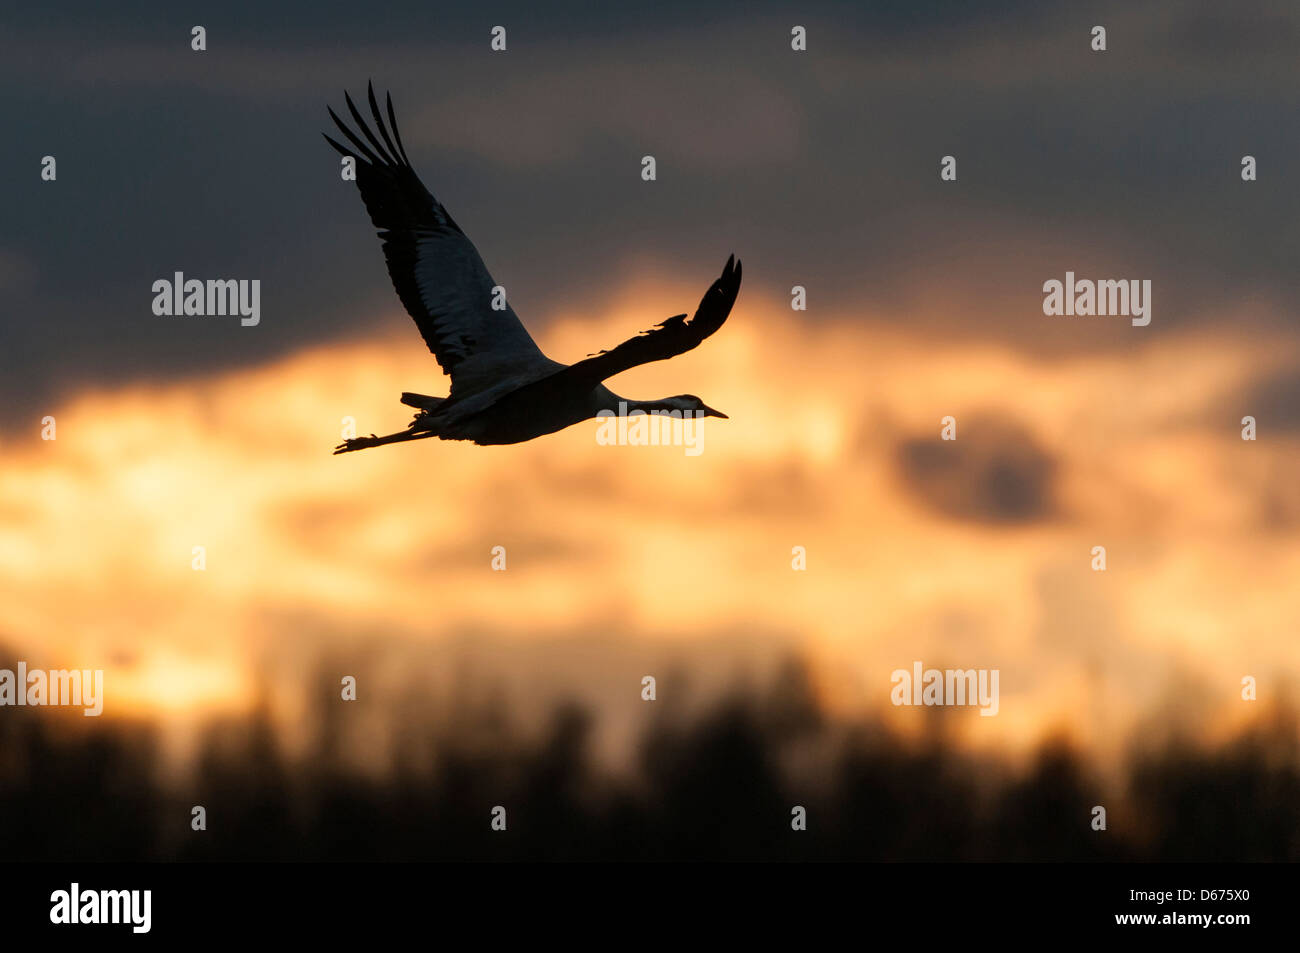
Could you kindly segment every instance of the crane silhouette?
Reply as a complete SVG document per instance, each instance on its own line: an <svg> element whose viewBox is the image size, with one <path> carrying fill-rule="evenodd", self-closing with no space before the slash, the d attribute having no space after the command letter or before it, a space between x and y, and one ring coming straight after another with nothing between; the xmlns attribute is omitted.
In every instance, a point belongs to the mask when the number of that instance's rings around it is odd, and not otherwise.
<svg viewBox="0 0 1300 953"><path fill-rule="evenodd" d="M326 107L351 148L325 135L332 147L356 161L356 182L369 215L382 240L389 274L398 296L451 383L447 398L403 392L401 402L419 409L408 429L391 434L350 438L335 448L335 454L428 437L472 441L481 445L518 443L560 430L605 411L659 413L686 417L727 416L688 394L646 401L624 399L603 385L604 380L634 366L666 359L694 348L724 324L737 298L743 270L733 254L691 318L679 313L618 346L567 366L545 356L503 297L472 242L420 180L410 164L398 130L391 95L386 96L387 127L370 84L368 100L378 139L345 91L346 104L365 141Z"/></svg>

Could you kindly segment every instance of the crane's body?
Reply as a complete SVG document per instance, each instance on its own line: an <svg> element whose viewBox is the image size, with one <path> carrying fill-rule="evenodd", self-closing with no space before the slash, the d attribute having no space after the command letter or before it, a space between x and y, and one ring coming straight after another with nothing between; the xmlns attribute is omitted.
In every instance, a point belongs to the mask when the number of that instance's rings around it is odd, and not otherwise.
<svg viewBox="0 0 1300 953"><path fill-rule="evenodd" d="M732 256L691 319L679 314L616 347L567 366L543 354L509 305L503 305L499 290L472 243L420 181L407 159L389 96L386 127L371 86L368 97L378 139L346 93L344 98L365 142L330 110L330 115L354 149L325 137L341 154L355 159L358 189L383 242L390 277L399 296L440 365L451 377L451 393L445 398L404 392L402 402L420 409L408 429L390 435L352 438L335 448L335 454L428 437L470 441L486 445L518 443L561 430L606 411L613 413L640 411L726 418L691 394L650 401L627 400L611 392L602 381L635 365L666 359L695 347L726 321L739 290L742 266Z"/></svg>
<svg viewBox="0 0 1300 953"><path fill-rule="evenodd" d="M445 439L471 440L480 444L514 444L555 432L596 416L602 409L617 408L618 397L601 384L585 393L561 389L544 401L528 384L514 387L514 381L509 381L496 391L490 391L462 403L446 400L434 407L423 409L416 415L411 426L414 430Z"/></svg>

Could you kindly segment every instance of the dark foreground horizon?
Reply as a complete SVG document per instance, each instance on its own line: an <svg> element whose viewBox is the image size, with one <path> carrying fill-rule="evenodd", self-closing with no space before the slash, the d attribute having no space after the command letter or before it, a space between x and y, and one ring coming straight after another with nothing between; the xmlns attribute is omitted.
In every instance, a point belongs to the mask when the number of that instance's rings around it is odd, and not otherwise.
<svg viewBox="0 0 1300 953"><path fill-rule="evenodd" d="M819 710L803 668L793 660L767 688L731 691L694 717L658 716L638 739L635 771L620 777L600 769L587 741L591 718L580 706L559 704L543 727L511 725L501 704L459 707L450 718L412 717L383 771L366 770L345 750L339 703L320 694L317 741L298 755L289 755L265 712L208 726L192 773L164 778L155 729L140 723L84 724L79 716L50 720L48 710L14 709L0 723L0 814L23 822L0 826L0 855L34 861L661 861L665 860L824 861L1232 862L1300 860L1300 757L1294 708L1280 706L1225 743L1208 748L1174 741L1124 759L1118 785L1108 783L1069 743L1048 740L1022 768L962 751L945 739L941 709L927 738L906 740L878 722L833 720ZM1107 806L1108 830L1093 830L1093 807ZM205 806L206 830L192 830L193 806ZM793 808L806 810L806 830L792 830ZM506 808L506 830L493 830L493 810Z"/></svg>

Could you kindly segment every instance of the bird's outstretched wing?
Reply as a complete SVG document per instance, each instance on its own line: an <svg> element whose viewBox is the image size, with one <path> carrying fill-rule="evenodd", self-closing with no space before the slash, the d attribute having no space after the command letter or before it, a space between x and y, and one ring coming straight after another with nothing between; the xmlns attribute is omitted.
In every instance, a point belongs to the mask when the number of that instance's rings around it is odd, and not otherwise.
<svg viewBox="0 0 1300 953"><path fill-rule="evenodd" d="M568 379L590 380L593 385L632 367L655 361L667 359L693 349L722 326L731 312L739 290L742 274L741 263L731 255L721 275L704 295L695 313L689 320L685 314L676 315L610 350L601 352L576 363L560 373Z"/></svg>
<svg viewBox="0 0 1300 953"><path fill-rule="evenodd" d="M372 131L345 91L347 106L365 142L330 109L328 113L353 147L349 148L326 135L326 140L343 155L356 158L356 181L368 213L381 238L390 276L398 295L441 367L452 377L452 392L477 389L507 373L554 365L542 353L508 304L501 310L492 309L495 283L473 244L416 175L407 156L397 127L391 96L386 97L388 124L386 128L372 85L368 89L369 108L382 141Z"/></svg>

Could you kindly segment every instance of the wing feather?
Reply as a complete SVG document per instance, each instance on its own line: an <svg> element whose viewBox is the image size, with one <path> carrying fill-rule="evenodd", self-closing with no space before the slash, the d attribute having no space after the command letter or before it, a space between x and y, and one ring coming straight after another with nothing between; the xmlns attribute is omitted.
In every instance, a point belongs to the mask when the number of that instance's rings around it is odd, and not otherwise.
<svg viewBox="0 0 1300 953"><path fill-rule="evenodd" d="M556 365L545 357L508 304L502 311L491 308L495 283L472 242L422 183L407 158L396 123L391 97L387 98L389 132L380 113L372 85L368 87L369 106L380 137L376 137L348 94L344 93L348 109L365 142L329 108L329 115L353 148L346 147L326 134L325 139L339 152L356 160L358 188L373 225L378 229L393 287L440 365L452 378L452 394L485 388L505 374L548 374Z"/></svg>
<svg viewBox="0 0 1300 953"><path fill-rule="evenodd" d="M575 364L561 373L589 380L595 384L632 367L651 362L670 358L695 348L706 338L716 332L729 316L739 291L742 275L742 265L732 254L720 276L706 292L693 316L689 320L684 313L671 317L652 328L610 350L601 352Z"/></svg>

